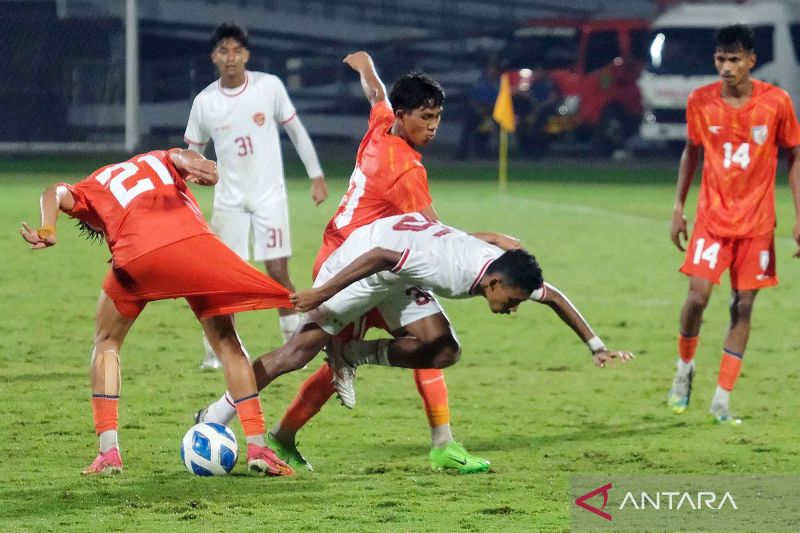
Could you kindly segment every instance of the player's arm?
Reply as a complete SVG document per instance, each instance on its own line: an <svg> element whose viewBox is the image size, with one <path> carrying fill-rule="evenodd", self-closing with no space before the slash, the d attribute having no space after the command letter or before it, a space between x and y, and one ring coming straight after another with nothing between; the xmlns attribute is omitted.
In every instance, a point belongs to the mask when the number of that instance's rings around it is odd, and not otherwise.
<svg viewBox="0 0 800 533"><path fill-rule="evenodd" d="M671 240L679 250L685 251L683 241L688 241L687 221L684 212L684 208L687 195L702 154L702 147L694 143L688 138L680 159L676 191L675 202L673 208L670 232Z"/></svg>
<svg viewBox="0 0 800 533"><path fill-rule="evenodd" d="M393 269L398 266L403 258L403 252L397 252L383 248L376 247L363 254L340 271L324 284L318 287L290 295L290 300L298 311L306 312L314 309L351 284L357 281L379 272Z"/></svg>
<svg viewBox="0 0 800 533"><path fill-rule="evenodd" d="M523 248L520 240L511 236L499 233L489 232L476 232L470 234L470 235L500 248L504 251Z"/></svg>
<svg viewBox="0 0 800 533"><path fill-rule="evenodd" d="M309 135L298 116L294 115L288 122L282 124L302 162L311 181L311 192L312 200L315 205L319 205L328 198L328 193L323 172L320 165L317 154Z"/></svg>
<svg viewBox="0 0 800 533"><path fill-rule="evenodd" d="M20 231L22 238L31 245L31 249L40 249L56 245L56 223L60 211L71 211L75 204L75 200L68 188L62 184L53 184L44 191L40 198L41 226L35 229L30 227L27 223L23 222Z"/></svg>
<svg viewBox="0 0 800 533"><path fill-rule="evenodd" d="M539 297L532 295L532 300L548 306L558 315L560 319L572 329L588 347L591 351L594 364L599 367L603 367L615 359L625 362L635 357L631 352L625 351L608 350L602 341L594 332L584 317L567 296L554 286L545 282L542 292L543 294Z"/></svg>
<svg viewBox="0 0 800 533"><path fill-rule="evenodd" d="M216 162L207 159L201 154L189 149L174 149L169 151L169 157L184 179L188 182L195 183L206 186L213 186L218 182L218 178Z"/></svg>
<svg viewBox="0 0 800 533"><path fill-rule="evenodd" d="M385 86L377 73L372 59L367 52L359 51L346 56L343 61L360 75L361 86L365 96L373 107L376 103L386 99L386 90Z"/></svg>
<svg viewBox="0 0 800 533"><path fill-rule="evenodd" d="M793 146L789 151L789 180L796 213L796 221L793 228L793 238L798 245L793 257L800 257L800 146Z"/></svg>

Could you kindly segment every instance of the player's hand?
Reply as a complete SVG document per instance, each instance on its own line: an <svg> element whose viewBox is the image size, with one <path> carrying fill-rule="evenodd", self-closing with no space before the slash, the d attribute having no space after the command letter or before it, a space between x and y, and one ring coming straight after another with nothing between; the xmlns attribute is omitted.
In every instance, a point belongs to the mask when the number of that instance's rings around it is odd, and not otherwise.
<svg viewBox="0 0 800 533"><path fill-rule="evenodd" d="M354 53L353 53L346 56L343 61L346 64L356 71L361 72L372 64L372 60L368 53L364 51L359 51Z"/></svg>
<svg viewBox="0 0 800 533"><path fill-rule="evenodd" d="M56 244L56 233L51 229L44 230L45 228L33 229L26 223L22 221L22 226L20 229L20 233L23 239L30 244L31 249L40 249L52 246ZM39 234L39 230L43 230L42 235Z"/></svg>
<svg viewBox="0 0 800 533"><path fill-rule="evenodd" d="M186 181L189 182L207 186L215 185L218 181L217 166L215 161L206 159L197 159L195 160L189 160L184 163L184 167L187 172Z"/></svg>
<svg viewBox="0 0 800 533"><path fill-rule="evenodd" d="M793 229L793 237L797 245L797 249L793 255L796 258L800 258L800 221L797 221Z"/></svg>
<svg viewBox="0 0 800 533"><path fill-rule="evenodd" d="M682 211L676 210L673 212L670 231L671 240L680 251L686 251L683 242L688 241L687 222L685 217ZM683 239L680 239L682 235Z"/></svg>
<svg viewBox="0 0 800 533"><path fill-rule="evenodd" d="M297 293L293 293L289 295L290 302L294 305L296 310L302 312L307 312L317 308L325 301L327 300L318 289L313 288Z"/></svg>
<svg viewBox="0 0 800 533"><path fill-rule="evenodd" d="M613 366L618 360L624 363L635 358L634 353L627 351L618 351L600 350L594 353L592 357L594 363L597 367L604 368L607 366Z"/></svg>
<svg viewBox="0 0 800 533"><path fill-rule="evenodd" d="M315 205L319 205L326 200L328 196L328 192L326 182L325 184L324 176L321 175L312 179L311 194L312 200Z"/></svg>
<svg viewBox="0 0 800 533"><path fill-rule="evenodd" d="M514 237L508 235L497 233L496 235L494 244L498 247L505 251L509 250L518 249L522 249L522 244L520 240Z"/></svg>

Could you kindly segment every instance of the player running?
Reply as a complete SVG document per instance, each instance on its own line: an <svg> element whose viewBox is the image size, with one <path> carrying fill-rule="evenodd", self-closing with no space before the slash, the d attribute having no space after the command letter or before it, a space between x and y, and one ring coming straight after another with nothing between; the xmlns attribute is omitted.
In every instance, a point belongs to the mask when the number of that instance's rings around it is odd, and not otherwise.
<svg viewBox="0 0 800 533"><path fill-rule="evenodd" d="M299 332L282 347L255 360L253 364L259 389L265 387L280 375L302 368L346 326L372 308L377 308L395 338L330 344L329 362L337 378L335 384L337 393L346 398L354 396L353 379L355 368L363 364L370 364L408 368L443 368L456 363L460 356L460 346L455 342L426 343L414 337L401 334L413 318L419 303L433 299L431 292L446 298L460 299L478 296L485 297L492 312L507 314L515 311L522 302L530 300L547 305L589 346L595 365L602 367L616 359L626 362L634 356L629 352L608 350L569 299L553 286L543 282L540 267L532 255L521 249L504 250L494 244L499 240L497 234L485 233L470 235L432 220L421 213L410 213L381 219L354 231L336 251L328 257L321 267L313 289L291 296L298 310L309 311Z"/></svg>
<svg viewBox="0 0 800 533"><path fill-rule="evenodd" d="M690 277L688 295L681 309L677 369L666 403L678 415L689 405L695 371L694 361L703 315L714 285L719 283L723 272L729 269L731 282L730 324L724 343L718 383L711 402L710 414L717 423L738 424L742 421L731 414L729 404L730 394L739 375L749 336L752 308L759 289L777 285L774 242L775 213L774 184L779 146L789 148L789 177L797 216L792 235L800 246L800 131L791 100L785 90L749 76L756 61L753 32L746 26L737 24L719 29L716 35L715 66L722 80L696 89L690 94L687 104L687 140L680 162L671 227L671 240L682 252L688 231L683 205L703 151L703 169L695 225L681 271Z"/></svg>
<svg viewBox="0 0 800 533"><path fill-rule="evenodd" d="M119 361L120 348L135 320L149 301L184 297L199 320L207 337L222 361L228 386L247 441L247 463L250 470L272 475L292 475L293 469L276 457L265 441L265 424L252 368L240 345L233 323L232 312L289 306L288 290L245 262L212 234L186 182L213 186L218 179L215 163L192 151L174 149L137 155L122 163L105 166L76 184L57 183L46 189L41 198L41 227L34 229L23 223L20 233L35 251L56 245L56 223L60 210L79 220L83 229L93 235L102 235L111 250L111 268L104 281L96 312L96 324L90 372L94 426L99 439L99 454L83 474L119 473L123 467L118 441L118 404L121 379Z"/></svg>

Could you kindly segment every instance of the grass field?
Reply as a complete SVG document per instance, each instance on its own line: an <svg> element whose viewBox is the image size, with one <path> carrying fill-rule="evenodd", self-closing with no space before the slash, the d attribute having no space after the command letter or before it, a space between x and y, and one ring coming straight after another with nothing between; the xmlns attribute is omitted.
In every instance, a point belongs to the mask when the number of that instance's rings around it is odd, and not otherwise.
<svg viewBox="0 0 800 533"><path fill-rule="evenodd" d="M571 296L609 346L633 350L639 358L624 367L602 370L592 367L586 348L546 307L529 304L511 317L490 315L483 300L444 302L463 343L462 362L447 371L455 436L472 451L493 461L491 474L458 477L428 470L429 433L410 372L374 367L359 370L357 409L348 412L332 401L300 435L300 448L317 469L285 480L250 477L242 463L228 477L207 479L190 476L179 462L178 446L195 410L220 394L224 387L221 374L198 371L202 350L198 325L182 300L152 303L133 328L124 347L120 437L126 471L114 478L82 479L79 472L97 453L91 420L87 371L95 303L108 258L106 246L82 242L68 220L61 218L58 246L38 253L28 250L16 232L21 220L38 223L38 194L45 185L62 179L72 181L94 169L94 163L0 162L0 391L0 531L568 531L570 526L569 476L574 473L799 473L797 410L800 295L800 264L792 260L791 222L794 216L787 187L779 186L777 254L782 285L759 296L745 366L731 405L746 422L739 428L713 426L706 419L727 321L727 285L717 290L705 318L693 404L678 418L663 405L673 371L678 313L687 282L676 270L682 258L667 236L675 170L622 169L570 163L514 167L509 191L497 193L491 166L430 164L429 171L434 202L444 221L467 230L494 230L516 235L539 257L546 278ZM296 284L305 288L323 227L345 188L350 163L329 167L331 200L320 208L311 207L305 180L289 181L295 254L291 266ZM239 330L252 354L276 347L279 335L273 310L240 315ZM307 373L299 372L280 379L261 395L268 424L275 422ZM210 190L197 191L206 212L210 205Z"/></svg>

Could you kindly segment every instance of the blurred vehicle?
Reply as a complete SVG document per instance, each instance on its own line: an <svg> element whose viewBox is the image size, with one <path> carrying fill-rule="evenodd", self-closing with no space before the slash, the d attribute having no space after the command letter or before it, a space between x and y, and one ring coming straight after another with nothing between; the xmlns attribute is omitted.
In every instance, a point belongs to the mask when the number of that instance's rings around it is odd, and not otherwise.
<svg viewBox="0 0 800 533"><path fill-rule="evenodd" d="M508 57L510 62L509 78L514 96L515 111L518 116L519 144L524 151L543 151L551 140L569 137L590 141L598 153L608 154L622 146L627 138L635 132L642 115L642 101L636 81L646 59L650 22L642 19L602 19L557 18L553 19L535 19L514 32ZM552 87L558 92L554 99ZM542 94L548 101L540 102Z"/></svg>
<svg viewBox="0 0 800 533"><path fill-rule="evenodd" d="M639 84L645 107L640 133L643 141L656 141L669 143L677 150L683 147L686 134L685 109L689 93L696 88L719 80L714 66L713 55L715 51L714 34L718 27L738 23L746 23L753 29L755 38L756 65L751 76L785 88L789 92L797 109L800 98L800 3L785 1L752 1L740 4L680 4L662 14L653 23L649 48L649 60L639 79Z"/></svg>

